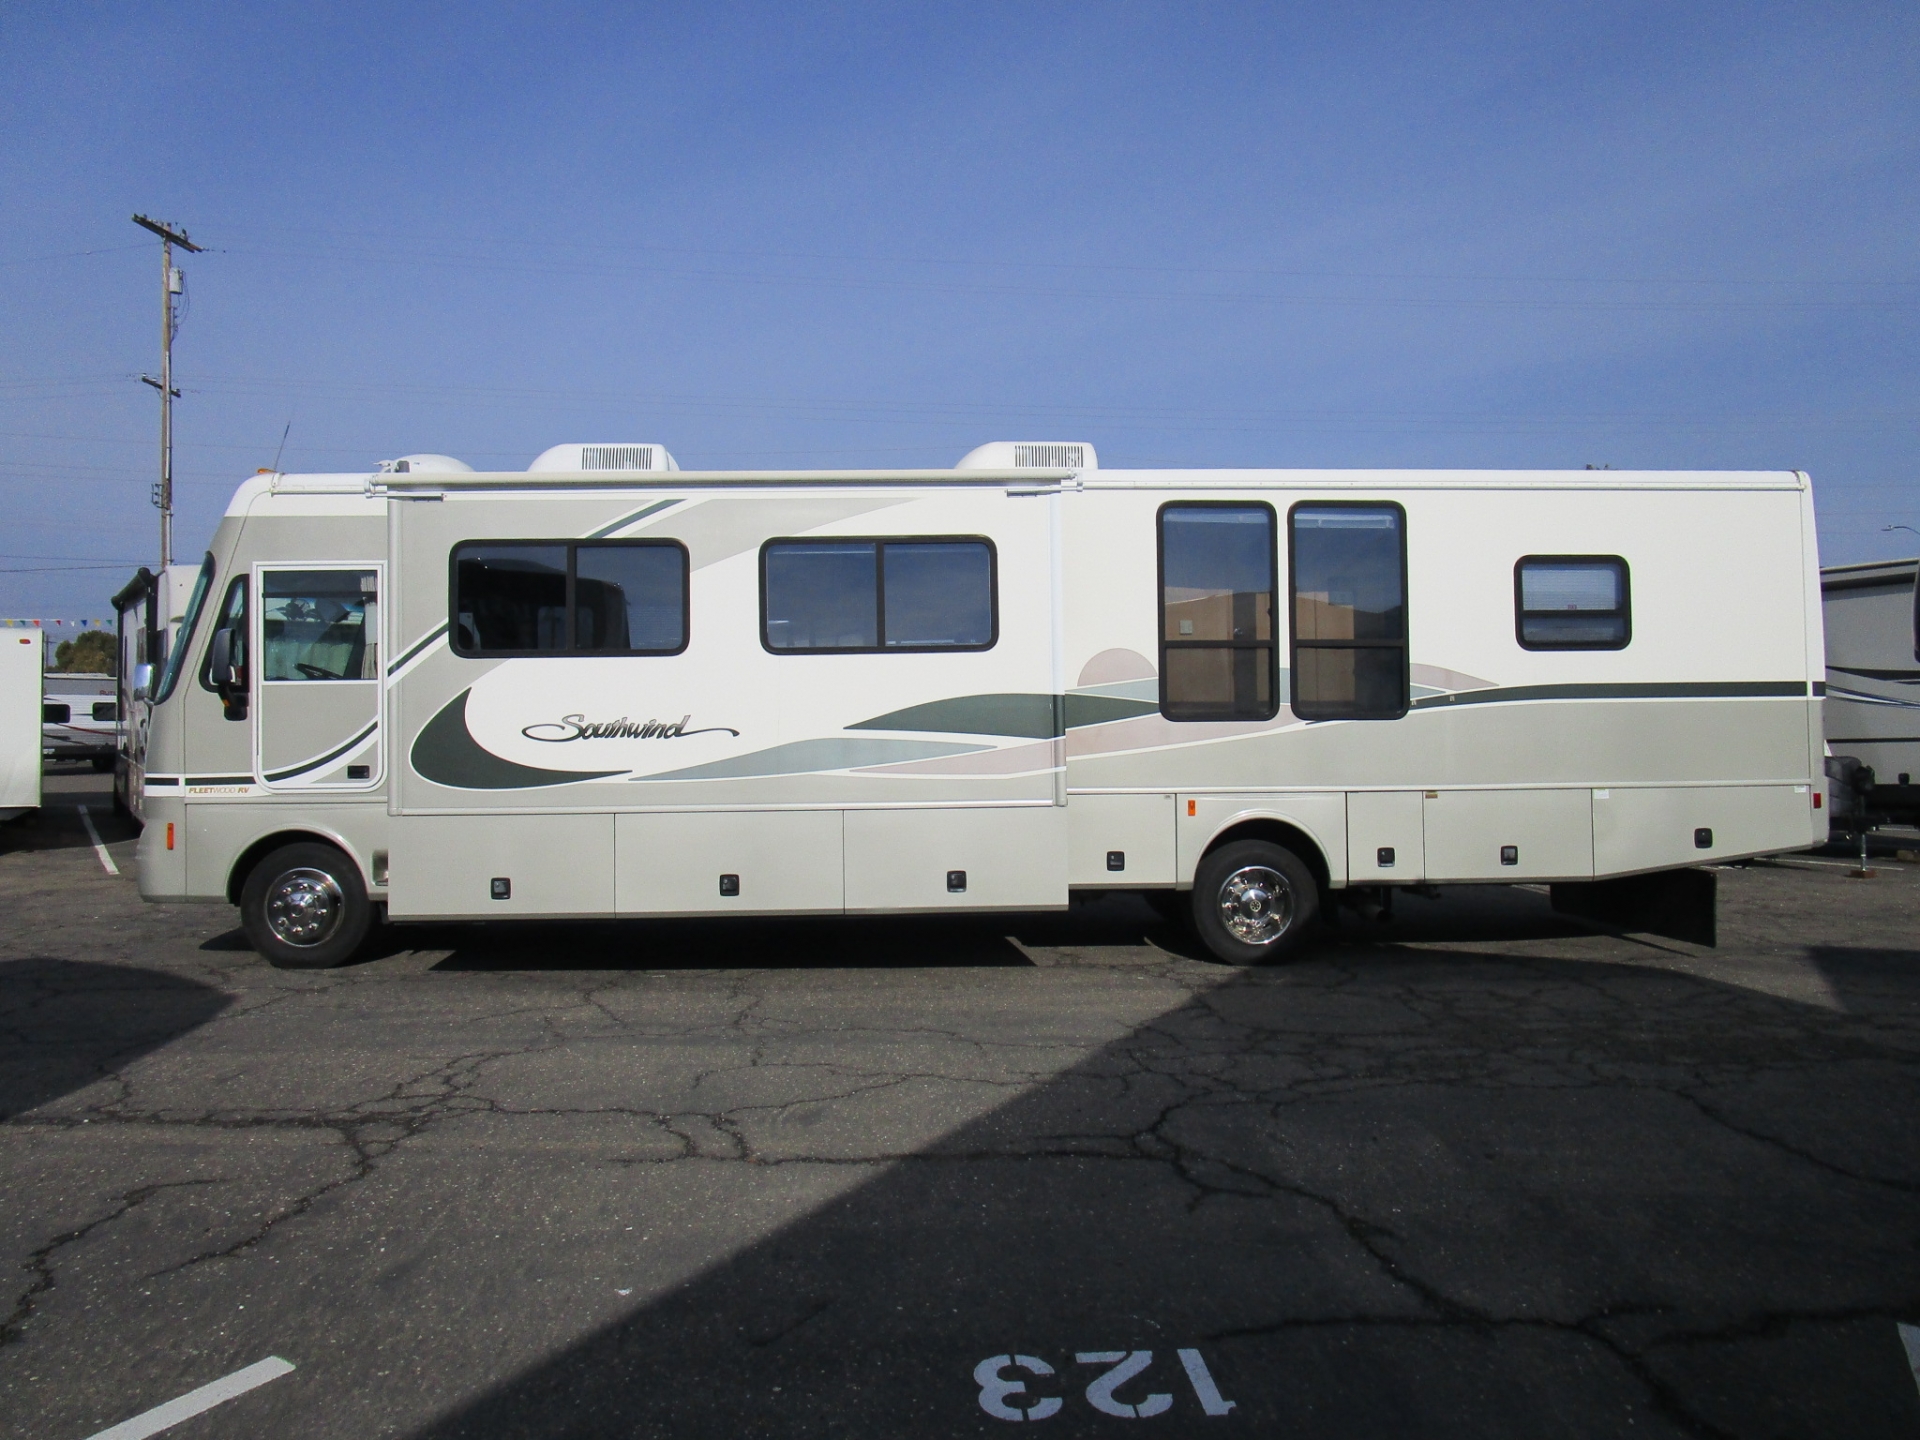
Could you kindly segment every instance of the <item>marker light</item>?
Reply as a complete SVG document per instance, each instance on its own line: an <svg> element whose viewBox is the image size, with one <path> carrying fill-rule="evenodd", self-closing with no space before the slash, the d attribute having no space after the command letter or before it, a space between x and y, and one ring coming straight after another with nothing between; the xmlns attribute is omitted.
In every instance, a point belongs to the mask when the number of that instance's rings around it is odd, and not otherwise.
<svg viewBox="0 0 1920 1440"><path fill-rule="evenodd" d="M1823 804L1823 793L1816 789L1813 793L1813 807L1817 810L1822 808Z"/></svg>
<svg viewBox="0 0 1920 1440"><path fill-rule="evenodd" d="M1190 817L1195 817L1197 813L1197 801L1190 799L1187 803L1187 815Z"/></svg>
<svg viewBox="0 0 1920 1440"><path fill-rule="evenodd" d="M168 822L166 828L166 834L165 845L167 850L172 851L175 847L174 822Z"/></svg>

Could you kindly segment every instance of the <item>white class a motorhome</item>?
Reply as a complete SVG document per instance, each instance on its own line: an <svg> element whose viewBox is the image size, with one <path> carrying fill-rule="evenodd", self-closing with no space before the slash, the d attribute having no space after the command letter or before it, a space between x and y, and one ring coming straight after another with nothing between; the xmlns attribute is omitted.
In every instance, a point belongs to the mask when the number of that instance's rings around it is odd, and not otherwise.
<svg viewBox="0 0 1920 1440"><path fill-rule="evenodd" d="M1837 803L1841 821L1859 827L1884 822L1920 823L1920 787L1912 778L1920 772L1920 559L1829 566L1821 572L1827 668L1825 722Z"/></svg>
<svg viewBox="0 0 1920 1440"><path fill-rule="evenodd" d="M447 457L412 456L369 474L255 476L232 497L150 700L139 886L148 899L236 902L255 946L279 964L333 964L352 955L372 921L1058 910L1077 893L1139 890L1187 911L1214 955L1247 963L1287 954L1335 898L1437 883L1549 883L1565 909L1711 939L1711 873L1688 867L1823 841L1820 589L1809 480L1799 473L1709 473L1101 469L1090 444L1000 442L977 448L950 471L687 472L657 445L559 445L524 472L478 473Z"/></svg>

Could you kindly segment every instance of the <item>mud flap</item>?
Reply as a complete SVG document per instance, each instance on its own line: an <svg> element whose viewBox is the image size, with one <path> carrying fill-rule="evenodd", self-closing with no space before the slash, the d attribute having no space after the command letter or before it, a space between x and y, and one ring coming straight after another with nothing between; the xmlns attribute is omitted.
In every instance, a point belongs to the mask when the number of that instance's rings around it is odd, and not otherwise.
<svg viewBox="0 0 1920 1440"><path fill-rule="evenodd" d="M1563 882L1550 885L1551 902L1554 910L1621 930L1648 933L1710 947L1717 946L1717 876L1710 871L1689 868L1592 882Z"/></svg>

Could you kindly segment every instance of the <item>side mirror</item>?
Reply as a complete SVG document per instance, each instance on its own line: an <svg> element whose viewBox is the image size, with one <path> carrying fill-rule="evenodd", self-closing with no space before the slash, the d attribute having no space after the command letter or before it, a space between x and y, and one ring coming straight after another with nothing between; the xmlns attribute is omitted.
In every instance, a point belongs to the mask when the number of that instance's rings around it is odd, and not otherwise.
<svg viewBox="0 0 1920 1440"><path fill-rule="evenodd" d="M134 699L144 700L150 697L154 666L148 663L140 663L134 667L132 674L132 695Z"/></svg>
<svg viewBox="0 0 1920 1440"><path fill-rule="evenodd" d="M243 662L236 661L236 654L240 649L240 639L234 627L226 627L217 631L212 638L209 655L209 675L222 702L225 718L233 721L246 720L248 713L248 685Z"/></svg>

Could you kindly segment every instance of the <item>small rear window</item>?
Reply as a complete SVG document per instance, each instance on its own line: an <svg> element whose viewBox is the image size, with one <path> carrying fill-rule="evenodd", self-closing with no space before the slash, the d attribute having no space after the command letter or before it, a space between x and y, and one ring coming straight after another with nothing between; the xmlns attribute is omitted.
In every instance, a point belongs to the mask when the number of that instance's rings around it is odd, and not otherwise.
<svg viewBox="0 0 1920 1440"><path fill-rule="evenodd" d="M1529 556L1518 561L1515 570L1516 635L1523 649L1620 649L1629 644L1631 633L1628 565L1618 556Z"/></svg>
<svg viewBox="0 0 1920 1440"><path fill-rule="evenodd" d="M69 723L71 718L71 707L64 703L44 702L43 707L43 724L59 724L63 725Z"/></svg>

